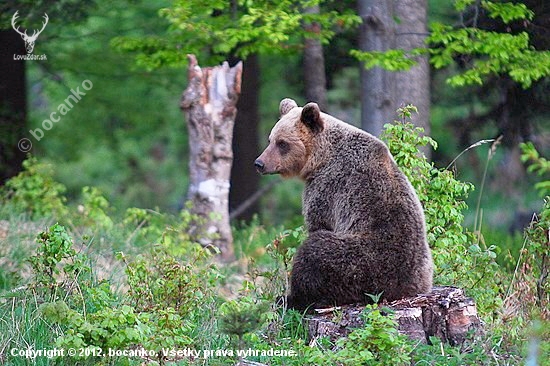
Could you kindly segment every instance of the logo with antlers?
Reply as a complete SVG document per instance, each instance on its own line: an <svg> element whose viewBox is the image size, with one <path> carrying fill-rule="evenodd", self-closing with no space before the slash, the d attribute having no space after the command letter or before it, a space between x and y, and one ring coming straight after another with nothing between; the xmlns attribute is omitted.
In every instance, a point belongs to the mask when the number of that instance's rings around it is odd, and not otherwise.
<svg viewBox="0 0 550 366"><path fill-rule="evenodd" d="M49 19L47 14L44 12L44 20L42 28L38 31L34 30L31 36L27 35L26 30L23 32L20 31L18 25L16 28L16 21L18 17L18 11L12 16L12 21L11 23L13 28L16 32L20 34L25 43L25 48L29 54L33 52L34 46L37 38L47 25Z"/></svg>

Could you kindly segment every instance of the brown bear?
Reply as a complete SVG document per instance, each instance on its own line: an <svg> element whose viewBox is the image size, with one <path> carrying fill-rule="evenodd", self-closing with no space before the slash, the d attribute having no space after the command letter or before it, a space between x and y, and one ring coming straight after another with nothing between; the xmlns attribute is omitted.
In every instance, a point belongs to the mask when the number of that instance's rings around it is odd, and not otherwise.
<svg viewBox="0 0 550 366"><path fill-rule="evenodd" d="M300 309L356 303L372 302L368 296L382 294L382 298L391 301L431 291L433 267L430 249L427 243L423 209L411 184L397 166L386 145L376 137L320 111L317 104L309 103L301 109L292 99L283 99L280 104L280 119L270 133L268 146L255 162L256 169L263 174L280 174L285 177L297 176L305 181L303 196L303 214L308 237L297 250L294 258L290 284L290 293L287 297L289 307Z"/></svg>

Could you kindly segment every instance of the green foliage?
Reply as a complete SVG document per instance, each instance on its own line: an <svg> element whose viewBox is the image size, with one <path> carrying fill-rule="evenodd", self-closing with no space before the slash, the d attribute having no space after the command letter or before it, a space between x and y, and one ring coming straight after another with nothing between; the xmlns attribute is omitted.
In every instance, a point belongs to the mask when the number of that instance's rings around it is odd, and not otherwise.
<svg viewBox="0 0 550 366"><path fill-rule="evenodd" d="M159 240L164 232L164 226L167 222L166 217L161 213L151 210L134 207L127 209L123 221L124 226L139 228L139 233L144 242L149 242Z"/></svg>
<svg viewBox="0 0 550 366"><path fill-rule="evenodd" d="M500 18L505 24L507 24L513 21L528 20L533 20L534 14L526 5L521 3L501 2L497 3L489 1L482 1L481 4L483 8L489 12L489 16L494 19Z"/></svg>
<svg viewBox="0 0 550 366"><path fill-rule="evenodd" d="M250 296L244 296L237 300L231 300L224 303L220 306L219 311L220 331L226 334L237 336L239 341L239 347L243 348L243 337L246 333L250 333L257 330L265 322L265 313L269 306L266 302L256 302L255 299Z"/></svg>
<svg viewBox="0 0 550 366"><path fill-rule="evenodd" d="M82 310L70 308L62 301L47 303L41 306L42 315L49 321L63 325L66 329L63 335L57 338L56 345L63 348L85 348L90 350L83 358L104 355L108 348L123 350L133 346L141 346L148 350L155 350L161 358L161 348L178 348L191 346L194 342L191 336L202 319L207 315L205 307L212 300L212 281L218 279L212 277L213 268L208 267L201 271L198 262L209 256L197 251L197 257L191 260L190 264L184 264L156 248L148 260L140 259L128 264L126 270L130 289L127 300L122 304L117 302L107 283L92 287L81 285L93 306Z"/></svg>
<svg viewBox="0 0 550 366"><path fill-rule="evenodd" d="M351 50L350 55L364 64L364 67L368 69L376 67L380 67L386 70L393 71L401 71L408 70L417 64L416 58L426 53L428 50L420 49L415 49L410 51L406 51L401 49L394 49L386 51L373 51L367 52L356 50Z"/></svg>
<svg viewBox="0 0 550 366"><path fill-rule="evenodd" d="M540 177L548 176L550 172L550 162L545 158L540 156L534 145L530 142L520 144L520 148L522 152L521 160L525 163L529 163L528 172L537 174ZM550 180L541 180L535 184L535 188L539 191L539 194L543 197L550 195Z"/></svg>
<svg viewBox="0 0 550 366"><path fill-rule="evenodd" d="M550 272L550 236L549 232L550 224L550 198L548 195L544 201L544 205L539 215L537 220L533 222L526 232L526 246L522 254L525 256L525 262L528 269L523 275L531 277L531 280L526 282L535 286L533 290L535 303L543 313L545 318L550 319L550 282L548 279Z"/></svg>
<svg viewBox="0 0 550 366"><path fill-rule="evenodd" d="M35 312L51 327L58 330L50 336L57 347L67 349L72 348L85 350L74 359L104 360L108 348L120 350L137 347L156 352L159 361L165 359L162 348L178 349L195 346L195 342L216 338L206 332L210 328L216 301L216 294L214 290L222 276L211 261L211 252L191 240L190 225L196 221L188 212L181 215L182 223L167 227L167 216L134 210L134 219L139 218L142 227L145 219L151 230L147 234L156 233L164 226L165 231L156 237L161 243L152 246L150 252L138 256L134 259L119 252L118 259L125 266L128 291L121 299L112 291L112 284L105 280L98 281L88 264L90 260L86 255L75 251L72 238L63 227L57 224L39 235L37 253L29 258L33 274L30 283L19 293L12 295L14 304L25 303L28 296L35 296L33 303L42 305L28 311ZM99 209L96 214L87 216L93 221L85 221L93 226L95 221L112 222L104 210L110 206L95 189L86 189L85 206L87 210ZM131 226L135 223L129 219L124 226ZM139 235L140 224L133 235ZM163 218L155 222L150 218ZM118 224L112 227L125 229Z"/></svg>
<svg viewBox="0 0 550 366"><path fill-rule="evenodd" d="M543 318L550 319L550 282L548 278L550 271L550 196L547 195L550 191L550 181L546 180L535 184L541 195L545 195L543 207L539 214L526 231L526 239L522 253L524 263L519 275L524 284L523 289L530 288L523 296L534 299L535 304L542 313ZM522 154L522 161L529 162L528 171L537 173L540 176L548 175L550 171L550 163L544 158L539 155L532 143L521 144Z"/></svg>
<svg viewBox="0 0 550 366"><path fill-rule="evenodd" d="M67 213L67 209L64 204L67 200L63 195L66 189L63 185L55 181L53 177L53 168L50 164L39 163L35 157L29 156L23 163L23 171L6 182L5 186L1 188L0 192L3 200L8 201L13 210L19 213L25 213L35 219L38 218L56 216L62 216Z"/></svg>
<svg viewBox="0 0 550 366"><path fill-rule="evenodd" d="M453 86L462 86L476 84L481 85L491 75L507 75L524 88L528 88L536 81L550 75L550 51L538 50L532 46L527 32L507 33L481 29L475 22L472 26L462 25L458 27L446 25L438 22L431 23L430 33L426 40L429 49L420 48L411 50L402 50L396 49L383 52L361 52L354 49L350 54L365 64L366 69L377 66L392 71L400 71L407 70L416 64L415 59L429 51L431 64L437 69L452 66L459 58L464 64L466 70L447 79L448 83ZM519 3L484 1L479 2L472 0L456 0L455 9L459 12L465 12L468 8L481 6L488 14L490 18L499 20L506 24L533 19L534 13L523 4Z"/></svg>
<svg viewBox="0 0 550 366"><path fill-rule="evenodd" d="M190 314L200 306L205 300L212 296L212 288L222 276L214 265L208 265L207 261L211 256L210 251L196 243L184 242L180 244L190 247L186 254L186 260L183 261L174 256L166 245L155 245L148 256L138 256L135 260L130 262L122 253L118 253L118 257L125 262L129 288L128 295L133 306L140 311L162 309L170 306L183 316Z"/></svg>
<svg viewBox="0 0 550 366"><path fill-rule="evenodd" d="M96 285L91 280L91 269L87 264L90 260L85 254L77 253L73 246L73 240L62 225L55 224L47 231L40 233L37 239L39 246L36 254L29 258L33 272L33 278L28 287L33 289L33 293L39 297L41 304L38 310L45 320L54 324L58 324L66 328L66 332L56 340L56 346L63 347L83 348L91 345L99 347L109 347L124 346L131 343L136 336L129 328L138 324L132 308L111 308L115 303L115 298L106 282L101 282ZM81 313L74 309L83 309Z"/></svg>
<svg viewBox="0 0 550 366"><path fill-rule="evenodd" d="M115 224L108 213L111 208L109 202L98 188L85 186L82 190L82 196L83 204L78 206L78 211L81 216L80 225L100 227L106 230L111 230Z"/></svg>
<svg viewBox="0 0 550 366"><path fill-rule="evenodd" d="M71 348L80 349L87 348L91 350L98 349L83 356L100 356L101 351L109 348L118 349L124 349L130 346L144 342L152 330L148 323L150 319L142 314L136 314L134 309L126 304L115 308L107 307L86 315L69 308L63 301L44 304L41 308L43 316L49 321L66 325L67 329L63 336L59 337L56 342L56 346L63 348Z"/></svg>
<svg viewBox="0 0 550 366"><path fill-rule="evenodd" d="M406 336L399 334L397 327L397 322L390 316L386 314L382 314L381 309L374 305L370 305L365 308L364 314L365 326L350 333L347 338L343 338L337 341L337 345L340 349L335 355L335 360L344 365L408 365L410 362L410 353L412 349L411 343Z"/></svg>
<svg viewBox="0 0 550 366"><path fill-rule="evenodd" d="M367 305L363 313L364 326L353 330L347 337L339 339L336 343L336 352L326 352L328 353L315 352L309 357L308 362L315 365L393 365L410 365L411 359L411 353L413 349L412 343L408 337L399 333L397 329L397 323L393 318L391 314L384 313L383 310L376 305Z"/></svg>
<svg viewBox="0 0 550 366"><path fill-rule="evenodd" d="M335 28L349 28L360 23L359 18L351 12L341 14L335 11L322 14L308 14L301 9L320 3L320 0L296 1L241 1L233 3L216 0L200 1L174 0L171 7L159 10L159 14L171 23L167 36L150 36L143 39L135 37L118 37L113 39L111 43L117 49L138 53L136 61L138 65L151 70L164 66L181 66L185 61L185 54L204 54L212 58L209 62L219 62L229 54L244 58L253 53L289 53L298 50L304 37L316 37L326 44L335 34ZM314 22L320 25L319 32L307 32L302 24ZM179 50L185 49L184 53Z"/></svg>
<svg viewBox="0 0 550 366"><path fill-rule="evenodd" d="M111 2L103 0L94 0L92 5L45 2L35 3L37 19L45 12L50 16L50 22L37 43L35 52L48 54L48 67L34 63L26 63L29 91L29 114L28 129L42 128L42 123L71 94L70 90L87 79L93 82L93 88L65 115L38 141L33 140L33 152L41 161L55 164L55 179L67 187L66 196L70 203L77 203L83 186L96 186L121 214L129 207L161 208L164 212L178 212L187 184L187 136L178 103L186 79L181 70L158 70L153 73L136 70L134 59L107 46L114 36L130 35L137 38L152 34L162 34L166 27L166 21L157 16L159 6L165 6L169 2L129 1ZM79 16L80 24L65 21ZM86 13L70 11L76 7L84 9ZM27 13L19 7L21 18Z"/></svg>
<svg viewBox="0 0 550 366"><path fill-rule="evenodd" d="M461 86L475 84L481 85L489 75L506 74L513 80L526 88L530 87L532 83L550 74L550 51L537 51L529 43L529 35L525 32L514 34L501 33L472 28L453 29L452 27L441 24L433 24L428 42L435 46L430 49L431 55L430 62L437 68L447 67L453 64L458 56L476 58L471 66L465 71L448 79L448 83L454 86Z"/></svg>
<svg viewBox="0 0 550 366"><path fill-rule="evenodd" d="M450 284L468 289L475 297L481 310L486 312L499 306L498 285L495 281L498 265L495 261L497 248L494 246L486 247L470 232L463 228L464 216L463 212L467 207L464 199L473 188L472 184L459 181L451 171L434 167L419 150L430 144L435 149L437 145L430 137L422 136L423 130L406 121L416 109L414 106L406 106L398 110L401 121L386 125L382 135L398 165L408 178L415 189L423 206L427 225L427 236L432 252L435 267L434 280L440 284Z"/></svg>
<svg viewBox="0 0 550 366"><path fill-rule="evenodd" d="M34 275L34 284L38 289L42 288L46 288L50 290L51 294L57 293L61 288L60 280L66 283L70 283L69 288L74 287L73 282L77 281L78 277L82 274L89 273L90 269L86 264L86 258L74 250L72 239L64 227L56 224L47 231L40 233L36 240L39 246L35 255L31 256L29 259Z"/></svg>
<svg viewBox="0 0 550 366"><path fill-rule="evenodd" d="M507 24L515 20L522 20L526 19L531 20L535 14L522 3L500 2L497 3L485 0L480 2L482 8L487 11L490 17L494 19L500 18L503 22ZM476 0L455 0L455 9L460 12L464 11L469 7L476 5Z"/></svg>
<svg viewBox="0 0 550 366"><path fill-rule="evenodd" d="M474 365L485 365L490 364L490 359L487 351L480 342L466 342L459 346L451 346L442 342L438 337L430 337L430 344L418 344L414 349L412 359L419 365L423 364L437 366L451 366Z"/></svg>

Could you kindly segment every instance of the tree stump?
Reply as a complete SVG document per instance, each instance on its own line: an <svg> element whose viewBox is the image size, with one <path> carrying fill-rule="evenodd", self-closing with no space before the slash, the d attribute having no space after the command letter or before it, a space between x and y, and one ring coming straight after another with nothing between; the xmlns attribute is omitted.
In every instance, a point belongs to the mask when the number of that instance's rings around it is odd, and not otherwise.
<svg viewBox="0 0 550 366"><path fill-rule="evenodd" d="M482 323L477 314L475 302L471 298L465 297L463 290L455 287L434 287L432 293L419 295L411 298L406 298L390 303L386 306L394 311L394 316L398 324L399 332L424 343L429 342L429 337L436 336L452 345L458 345L465 341L468 331L482 332ZM364 322L361 316L364 306L347 305L338 308L322 309L316 309L316 314L306 318L310 340L327 336L332 340L347 336L353 329L363 326ZM338 321L334 320L333 312L338 309Z"/></svg>
<svg viewBox="0 0 550 366"><path fill-rule="evenodd" d="M200 227L212 238L201 238L201 244L205 246L214 245L220 249L222 260L229 261L234 258L232 234L229 219L229 199L230 175L233 158L232 144L233 128L237 110L236 106L241 87L242 62L230 68L226 61L220 66L203 68L199 66L195 55L188 55L189 63L188 71L189 85L183 93L180 105L186 116L189 134L190 156L190 183L188 191L188 198L192 203L191 212L203 218L205 222Z"/></svg>

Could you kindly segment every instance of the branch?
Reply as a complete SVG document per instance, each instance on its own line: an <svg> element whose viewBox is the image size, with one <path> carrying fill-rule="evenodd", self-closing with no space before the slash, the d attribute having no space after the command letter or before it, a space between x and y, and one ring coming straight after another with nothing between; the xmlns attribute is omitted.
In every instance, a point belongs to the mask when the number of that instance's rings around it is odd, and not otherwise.
<svg viewBox="0 0 550 366"><path fill-rule="evenodd" d="M274 186L282 181L281 179L277 179L270 182L269 184L257 191L239 205L238 207L231 211L229 216L230 220L234 220L242 214L252 205L258 200L266 193L274 187Z"/></svg>

